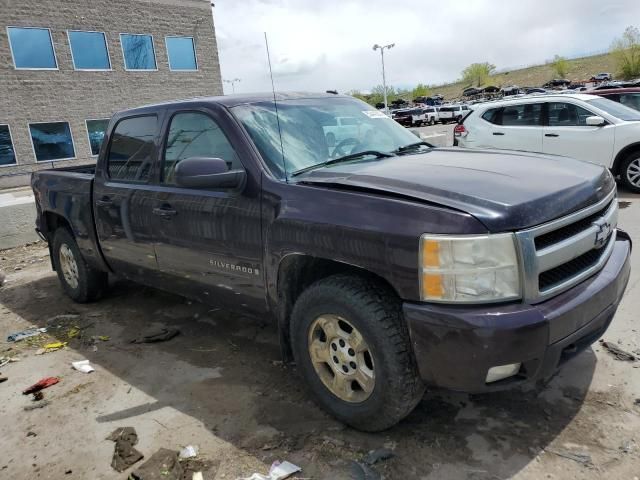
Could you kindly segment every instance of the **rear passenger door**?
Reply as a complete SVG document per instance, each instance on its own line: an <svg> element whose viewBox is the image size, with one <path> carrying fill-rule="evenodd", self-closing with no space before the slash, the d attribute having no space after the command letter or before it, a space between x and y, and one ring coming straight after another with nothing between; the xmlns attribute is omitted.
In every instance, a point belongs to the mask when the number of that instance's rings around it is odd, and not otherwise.
<svg viewBox="0 0 640 480"><path fill-rule="evenodd" d="M160 273L165 278L164 282L177 292L197 298L207 303L247 312L264 312L265 298L263 277L260 202L260 182L248 174L246 185L240 190L193 188L181 187L175 183L175 169L183 159L194 157L212 157L224 159L230 170L246 169L241 160L241 151L234 147L222 127L224 118L212 111L184 110L169 110L161 155L160 181L150 217Z"/></svg>
<svg viewBox="0 0 640 480"><path fill-rule="evenodd" d="M161 120L160 113L119 119L111 132L104 158L101 162L94 181L93 204L97 233L104 257L111 268L120 275L134 279L143 278L148 273L157 269L155 254L152 241L151 222L153 204L155 199L151 182L157 158L157 146Z"/></svg>
<svg viewBox="0 0 640 480"><path fill-rule="evenodd" d="M544 153L560 155L609 166L612 157L614 144L614 125L596 126L586 126L586 118L596 114L578 105L568 102L548 102L547 106L548 110L547 119L547 126L544 127L543 148Z"/></svg>
<svg viewBox="0 0 640 480"><path fill-rule="evenodd" d="M496 111L488 111L482 118L491 124L487 133L489 137L487 141L495 148L536 152L542 152L543 145L542 138L542 116L543 108L542 103L527 103L525 104L507 105Z"/></svg>

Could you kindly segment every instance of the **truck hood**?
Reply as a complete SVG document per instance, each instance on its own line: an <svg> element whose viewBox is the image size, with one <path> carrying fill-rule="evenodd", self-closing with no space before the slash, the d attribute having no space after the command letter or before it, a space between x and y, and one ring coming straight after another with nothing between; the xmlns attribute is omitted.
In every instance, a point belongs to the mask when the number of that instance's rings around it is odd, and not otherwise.
<svg viewBox="0 0 640 480"><path fill-rule="evenodd" d="M510 231L532 227L569 214L603 199L616 186L613 178L603 166L563 157L499 150L478 150L450 148L430 150L424 153L335 165L310 171L294 178L299 183L351 189L411 198L469 213L478 219L492 232Z"/></svg>

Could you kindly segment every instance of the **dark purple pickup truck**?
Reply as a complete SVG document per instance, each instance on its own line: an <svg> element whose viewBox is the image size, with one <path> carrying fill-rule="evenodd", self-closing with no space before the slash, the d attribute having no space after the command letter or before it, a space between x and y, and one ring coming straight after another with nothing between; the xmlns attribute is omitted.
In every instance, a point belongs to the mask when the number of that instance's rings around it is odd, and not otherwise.
<svg viewBox="0 0 640 480"><path fill-rule="evenodd" d="M247 314L272 317L278 325L284 359L294 361L320 405L347 424L369 432L388 428L410 413L428 385L469 392L486 392L547 380L561 365L600 337L611 322L629 279L631 242L627 234L616 228L618 207L614 179L605 167L570 159L515 152L432 148L377 110L351 97L334 95L277 94L277 102L269 95L204 98L148 106L118 113L110 121L96 166L42 171L33 174L32 185L37 201L37 231L48 241L53 266L67 295L79 302L94 301L104 294L111 274ZM345 135L335 135L338 118L355 118Z"/></svg>

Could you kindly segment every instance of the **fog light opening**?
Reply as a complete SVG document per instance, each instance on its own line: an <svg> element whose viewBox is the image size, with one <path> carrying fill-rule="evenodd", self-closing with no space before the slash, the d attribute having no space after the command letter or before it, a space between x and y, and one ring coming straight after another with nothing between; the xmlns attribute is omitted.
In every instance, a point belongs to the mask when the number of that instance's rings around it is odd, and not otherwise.
<svg viewBox="0 0 640 480"><path fill-rule="evenodd" d="M498 381L516 375L519 371L522 363L515 363L513 364L504 365L500 366L496 366L489 369L486 378L486 383L490 383Z"/></svg>

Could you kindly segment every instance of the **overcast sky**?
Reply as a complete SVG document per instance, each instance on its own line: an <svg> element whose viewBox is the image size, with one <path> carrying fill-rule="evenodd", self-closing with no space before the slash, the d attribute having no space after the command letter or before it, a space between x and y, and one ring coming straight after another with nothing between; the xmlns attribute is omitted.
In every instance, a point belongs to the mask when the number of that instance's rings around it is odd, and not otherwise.
<svg viewBox="0 0 640 480"><path fill-rule="evenodd" d="M312 0L215 0L214 14L223 79L241 78L235 92L269 91L270 86L263 31L268 34L276 90L321 91L335 88L342 92L354 89L366 91L381 83L380 53L372 50L372 44L397 44L385 57L387 84L399 87L411 87L418 83L436 84L457 79L462 69L470 63L488 61L500 68L543 62L557 54L568 56L606 50L614 39L630 24L640 25L640 0ZM231 93L231 86L224 83L225 93Z"/></svg>

